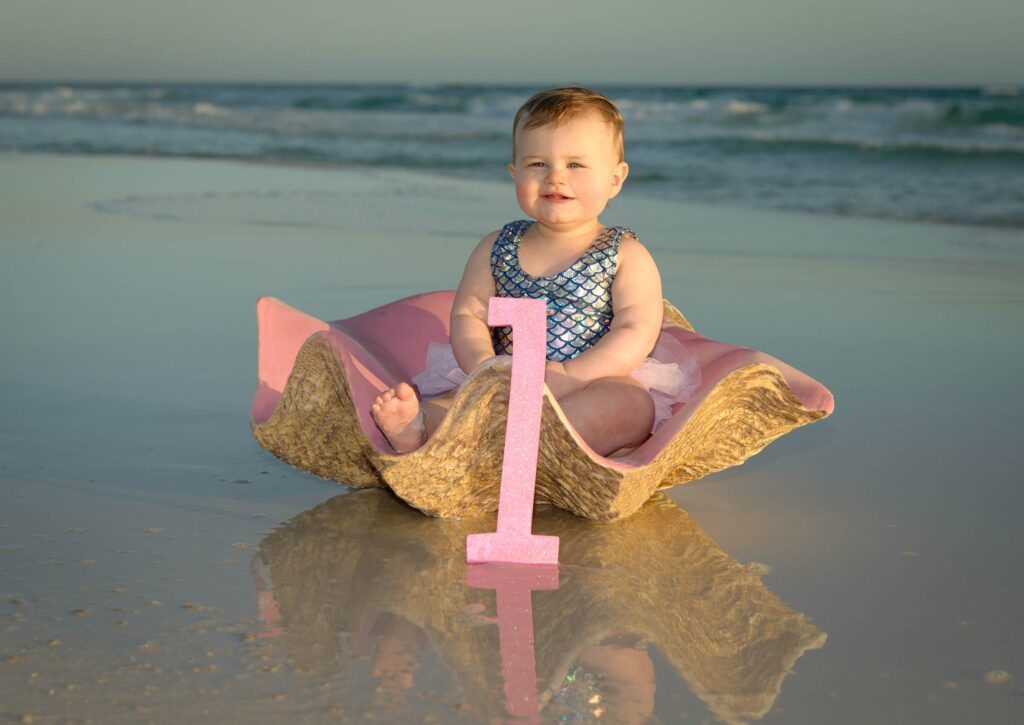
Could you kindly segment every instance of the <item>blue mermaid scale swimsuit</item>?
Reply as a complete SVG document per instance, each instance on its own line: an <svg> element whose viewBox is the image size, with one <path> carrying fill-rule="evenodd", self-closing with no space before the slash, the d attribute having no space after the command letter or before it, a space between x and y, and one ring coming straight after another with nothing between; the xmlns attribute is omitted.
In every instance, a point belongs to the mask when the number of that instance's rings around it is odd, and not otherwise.
<svg viewBox="0 0 1024 725"><path fill-rule="evenodd" d="M617 271L619 246L622 235L633 232L626 227L609 227L603 230L594 242L572 265L556 275L532 276L522 270L519 259L519 247L524 234L534 222L530 220L519 220L505 224L492 247L491 266L497 296L545 299L547 306L547 360L563 362L574 358L593 345L610 329L613 313L611 288ZM512 331L510 327L492 328L492 340L495 354L512 354Z"/></svg>

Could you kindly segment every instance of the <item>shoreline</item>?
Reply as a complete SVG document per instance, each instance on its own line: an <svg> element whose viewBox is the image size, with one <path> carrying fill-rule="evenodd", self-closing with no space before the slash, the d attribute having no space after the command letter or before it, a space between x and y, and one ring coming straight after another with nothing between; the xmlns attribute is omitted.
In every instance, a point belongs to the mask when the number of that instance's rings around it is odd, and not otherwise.
<svg viewBox="0 0 1024 725"><path fill-rule="evenodd" d="M503 180L457 174L448 174L430 169L395 166L347 165L324 162L281 159L251 158L226 155L205 155L201 156L164 154L116 153L110 152L91 154L73 152L63 153L49 151L27 152L15 149L0 149L0 159L36 156L45 158L100 159L132 159L154 161L234 163L257 167L351 173L405 173L434 178L454 180L475 184L502 184ZM725 211L755 212L789 214L820 219L837 219L875 221L898 224L924 225L947 228L1009 233L1019 232L1024 238L1024 225L1000 224L975 224L927 218L908 218L850 213L817 211L779 207L748 206L664 196L639 197L635 186L627 186L618 199L620 203L640 199L675 204L690 205Z"/></svg>

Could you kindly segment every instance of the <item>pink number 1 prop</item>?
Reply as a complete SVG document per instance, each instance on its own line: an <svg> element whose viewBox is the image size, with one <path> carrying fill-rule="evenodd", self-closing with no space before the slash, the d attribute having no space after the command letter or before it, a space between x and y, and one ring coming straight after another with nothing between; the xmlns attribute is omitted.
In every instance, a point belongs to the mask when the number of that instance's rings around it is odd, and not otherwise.
<svg viewBox="0 0 1024 725"><path fill-rule="evenodd" d="M488 324L493 327L512 326L514 335L512 369L496 532L467 535L467 563L500 562L530 564L558 564L558 536L539 536L531 533L541 419L546 353L546 302L540 299L493 297L489 299Z"/></svg>

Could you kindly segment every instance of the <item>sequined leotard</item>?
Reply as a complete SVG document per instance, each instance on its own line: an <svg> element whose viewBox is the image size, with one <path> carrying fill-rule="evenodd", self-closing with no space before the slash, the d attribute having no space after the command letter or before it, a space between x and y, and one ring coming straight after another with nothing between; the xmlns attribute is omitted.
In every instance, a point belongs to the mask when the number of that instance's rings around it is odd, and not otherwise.
<svg viewBox="0 0 1024 725"><path fill-rule="evenodd" d="M599 340L610 328L613 315L611 289L618 266L618 254L621 235L633 232L625 227L607 227L589 248L568 268L556 275L532 276L523 271L519 262L519 246L524 233L535 222L528 220L518 220L505 225L494 243L491 256L491 266L497 295L503 297L525 297L545 299L547 304L547 360L562 362L576 357ZM492 328L492 342L496 354L510 354L512 346L511 327Z"/></svg>

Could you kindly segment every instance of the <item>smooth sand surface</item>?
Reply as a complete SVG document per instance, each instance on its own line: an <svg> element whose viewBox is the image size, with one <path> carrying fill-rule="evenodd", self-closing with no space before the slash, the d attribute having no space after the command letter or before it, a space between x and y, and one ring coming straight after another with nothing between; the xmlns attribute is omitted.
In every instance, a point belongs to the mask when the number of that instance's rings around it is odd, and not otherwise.
<svg viewBox="0 0 1024 725"><path fill-rule="evenodd" d="M215 161L0 155L0 663L0 719L118 721L327 719L396 716L395 699L372 694L381 681L364 653L310 664L294 652L298 635L271 636L250 567L253 552L274 527L347 490L280 464L251 440L247 415L255 381L255 300L268 293L324 319L337 319L418 291L455 287L468 252L481 236L520 215L509 183L481 184L403 172L300 169ZM797 659L763 722L1019 722L1024 715L1024 662L1021 506L1024 285L1024 232L805 215L650 201L634 195L614 200L603 221L632 226L659 262L666 295L705 336L763 349L827 384L837 399L833 417L782 438L742 466L673 490L671 496L730 558L767 566L764 584L828 635L825 646ZM406 720L475 721L482 713L459 710L459 682L437 650L426 650L404 699ZM657 684L653 714L662 722L723 716L666 661L653 653Z"/></svg>

